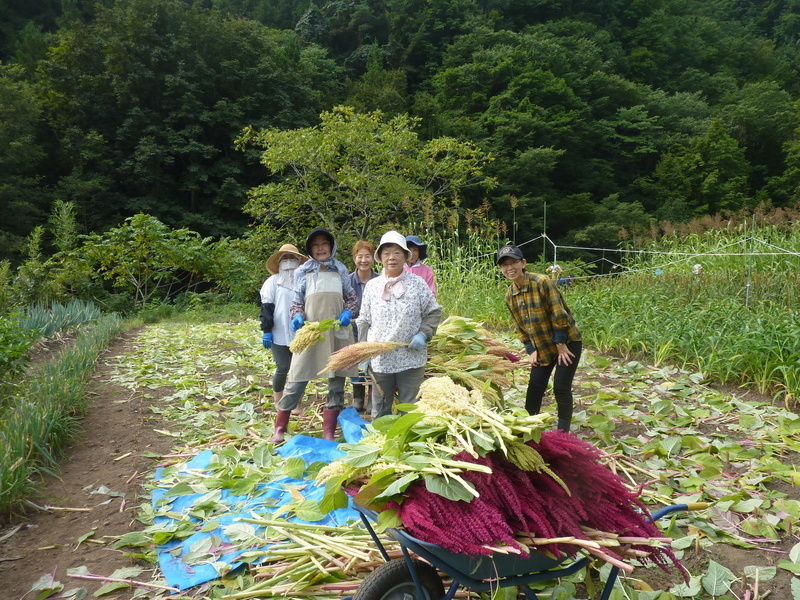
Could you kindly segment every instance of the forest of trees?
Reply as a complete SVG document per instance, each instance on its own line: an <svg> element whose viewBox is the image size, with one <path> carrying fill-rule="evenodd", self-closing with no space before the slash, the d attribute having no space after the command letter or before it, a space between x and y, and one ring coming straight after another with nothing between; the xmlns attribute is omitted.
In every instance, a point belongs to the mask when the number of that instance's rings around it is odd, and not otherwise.
<svg viewBox="0 0 800 600"><path fill-rule="evenodd" d="M459 191L458 204L464 210L487 205L521 240L543 232L565 244L607 247L617 244L621 231L647 227L656 220L685 221L697 216L744 209L758 205L794 206L800 198L800 76L800 0L344 0L319 3L309 0L26 0L0 0L0 257L18 265L31 232L48 221L57 203L71 203L83 234L106 232L133 215L145 213L174 228L186 228L215 239L241 236L254 219L275 219L269 226L306 228L320 223L247 213L248 192L285 177L264 167L259 149L236 143L245 131L292 130L318 126L322 114L338 106L352 107L356 114L380 111L388 119L408 115L421 144L441 138L479 149L490 157L482 165L481 185L466 185ZM414 203L396 201L396 219L415 210Z"/></svg>

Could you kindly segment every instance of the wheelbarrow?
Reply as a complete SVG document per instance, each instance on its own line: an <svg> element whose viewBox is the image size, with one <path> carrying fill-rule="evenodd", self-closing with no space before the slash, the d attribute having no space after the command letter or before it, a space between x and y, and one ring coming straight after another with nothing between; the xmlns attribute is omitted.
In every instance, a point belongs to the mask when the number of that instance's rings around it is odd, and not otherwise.
<svg viewBox="0 0 800 600"><path fill-rule="evenodd" d="M529 584L565 577L580 571L588 566L590 558L586 556L567 555L556 558L532 551L528 558L513 554L494 553L490 556L473 556L454 553L440 546L420 540L401 529L391 528L386 530L387 535L399 543L404 557L391 559L370 522L376 518L376 512L355 504L366 528L386 562L367 576L353 595L342 600L451 600L461 586L476 592L486 592L502 587L519 586L528 600L538 600L537 594L530 588ZM707 509L706 503L668 505L652 514L653 522L673 512ZM608 600L613 589L620 569L613 565L601 595L601 600ZM453 581L446 592L439 570ZM411 551L419 558L412 557Z"/></svg>

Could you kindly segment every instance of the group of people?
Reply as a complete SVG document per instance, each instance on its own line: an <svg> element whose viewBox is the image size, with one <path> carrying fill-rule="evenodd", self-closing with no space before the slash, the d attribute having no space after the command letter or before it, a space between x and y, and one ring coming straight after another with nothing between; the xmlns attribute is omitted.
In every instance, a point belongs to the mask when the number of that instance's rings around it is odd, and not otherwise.
<svg viewBox="0 0 800 600"><path fill-rule="evenodd" d="M356 268L351 274L336 256L337 244L333 234L325 228L316 228L307 235L304 255L294 246L286 243L266 261L271 275L261 288L261 324L263 345L272 351L276 364L273 386L273 402L277 410L272 442L282 441L293 411L297 409L309 381L319 377L332 353L357 341L391 341L406 344L356 369L324 373L329 382L323 415L323 438L333 440L339 413L344 407L344 388L347 377L353 380L355 407L363 411L370 404L373 419L389 413L396 393L402 401L414 401L421 383L427 358L427 344L441 321L441 309L435 298L435 280L432 270L421 262L426 256L427 247L415 236L405 237L395 231L384 233L377 249L362 239L353 248L353 258ZM334 318L339 324L335 331L300 354L292 355L288 348L295 334L308 321L320 321ZM380 274L372 267L377 261L383 268ZM367 398L366 373L372 385Z"/></svg>
<svg viewBox="0 0 800 600"><path fill-rule="evenodd" d="M261 324L263 346L271 351L277 366L273 380L273 403L277 410L272 441L282 442L293 411L297 411L309 381L322 376L329 380L323 415L323 439L334 440L339 412L344 408L344 390L347 377L353 382L353 405L360 412L369 410L373 419L391 413L395 398L401 403L414 403L423 380L427 361L427 346L442 319L442 309L436 299L436 283L433 271L425 262L428 247L416 236L405 236L390 230L382 236L376 250L369 241L360 240L352 247L353 272L336 258L337 244L332 232L322 227L310 231L305 242L305 256L293 244L284 244L265 262L270 275L261 288ZM581 333L555 282L548 277L526 271L526 261L520 247L505 244L496 254L496 265L510 283L505 300L530 361L531 373L524 405L531 414L539 413L551 374L558 413L557 428L569 431L573 411L572 383L582 350ZM398 342L402 345L350 370L322 373L331 354L357 341ZM338 320L338 329L300 354L294 355L288 350L294 335L308 321L320 321L328 319ZM375 263L381 264L381 272L374 270Z"/></svg>

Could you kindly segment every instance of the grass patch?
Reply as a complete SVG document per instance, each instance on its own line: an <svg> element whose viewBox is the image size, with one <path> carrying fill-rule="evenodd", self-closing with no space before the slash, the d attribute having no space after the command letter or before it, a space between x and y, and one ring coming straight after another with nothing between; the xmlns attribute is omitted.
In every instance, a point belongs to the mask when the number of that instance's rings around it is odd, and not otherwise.
<svg viewBox="0 0 800 600"><path fill-rule="evenodd" d="M800 232L766 226L757 232L757 239L769 241L770 247L734 231L713 231L678 240L671 237L651 243L647 250L660 253L629 261L627 273L579 284L571 293L569 300L587 343L600 350L625 356L646 358L656 365L674 364L701 372L705 378L750 387L771 395L788 406L800 397L800 316L796 310L800 285ZM699 265L703 268L696 274L693 265ZM776 246L789 252L775 252Z"/></svg>
<svg viewBox="0 0 800 600"><path fill-rule="evenodd" d="M36 374L20 383L0 415L0 447L4 457L0 464L0 514L8 514L16 510L32 490L33 477L38 471L52 469L64 446L74 434L77 426L76 420L87 412L88 406L85 390L98 357L108 346L110 341L125 328L123 321L117 315L107 315L98 319L56 358L42 367Z"/></svg>

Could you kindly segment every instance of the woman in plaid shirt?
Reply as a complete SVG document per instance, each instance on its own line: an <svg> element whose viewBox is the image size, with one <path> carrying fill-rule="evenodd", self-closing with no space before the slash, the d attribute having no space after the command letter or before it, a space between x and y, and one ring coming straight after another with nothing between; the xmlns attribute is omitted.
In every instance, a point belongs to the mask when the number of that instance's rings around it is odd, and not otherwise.
<svg viewBox="0 0 800 600"><path fill-rule="evenodd" d="M521 250L516 245L505 245L497 252L496 263L502 273L511 283L506 295L506 303L513 318L519 334L529 356L531 371L526 397L526 410L532 415L540 412L543 396L554 369L553 390L557 405L557 428L569 432L573 409L572 384L582 350L581 334L572 315L554 281L546 276L524 271L527 263Z"/></svg>

